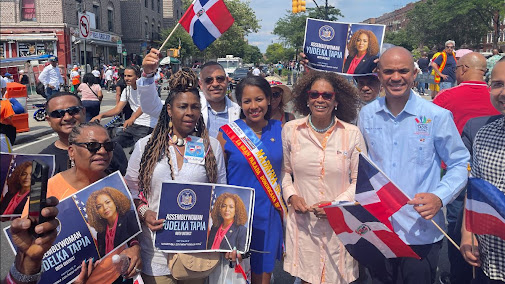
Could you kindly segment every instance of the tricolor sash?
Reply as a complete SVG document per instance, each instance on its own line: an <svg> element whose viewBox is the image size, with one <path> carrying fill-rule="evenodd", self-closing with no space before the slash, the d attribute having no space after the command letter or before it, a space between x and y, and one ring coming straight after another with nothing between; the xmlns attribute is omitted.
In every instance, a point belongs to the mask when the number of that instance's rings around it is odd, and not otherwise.
<svg viewBox="0 0 505 284"><path fill-rule="evenodd" d="M274 207L279 211L282 219L283 219L287 211L287 208L282 198L280 184L276 183L278 179L270 160L268 159L269 153L267 149L260 140L246 124L241 120L236 121L223 126L221 128L231 141L240 151L248 162L252 171L265 191Z"/></svg>

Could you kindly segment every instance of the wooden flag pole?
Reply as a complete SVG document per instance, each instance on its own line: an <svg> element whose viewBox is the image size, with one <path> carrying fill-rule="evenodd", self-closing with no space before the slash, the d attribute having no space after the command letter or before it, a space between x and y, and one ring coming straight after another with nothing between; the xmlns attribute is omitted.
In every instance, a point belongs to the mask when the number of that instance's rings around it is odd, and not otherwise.
<svg viewBox="0 0 505 284"><path fill-rule="evenodd" d="M165 40L159 49L161 51L164 47L175 31L180 25L180 23L178 22L169 35Z"/></svg>

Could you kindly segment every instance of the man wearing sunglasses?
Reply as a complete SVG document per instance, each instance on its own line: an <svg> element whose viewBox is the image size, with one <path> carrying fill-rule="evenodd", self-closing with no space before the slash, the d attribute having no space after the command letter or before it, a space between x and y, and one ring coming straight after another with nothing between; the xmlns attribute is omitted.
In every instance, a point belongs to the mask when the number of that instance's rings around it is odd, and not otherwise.
<svg viewBox="0 0 505 284"><path fill-rule="evenodd" d="M237 103L231 101L226 95L228 82L227 75L223 67L218 62L211 61L204 64L201 69L200 76L199 85L201 92L200 96L202 108L201 111L205 124L209 131L209 135L213 137L217 137L220 127L239 119L241 110L240 107Z"/></svg>
<svg viewBox="0 0 505 284"><path fill-rule="evenodd" d="M378 65L378 76L386 95L363 107L359 116L359 127L363 134L368 150L368 156L410 199L405 205L390 217L395 233L419 255L421 259L408 258L386 259L384 263L385 269L369 268L375 283L396 283L429 284L434 283L443 235L431 221L435 221L442 229L445 225L444 215L441 209L457 197L467 181L467 165L469 161L469 153L462 141L450 112L431 103L416 95L412 90L417 73L411 53L402 47L392 47L381 55ZM447 173L440 179L441 163L442 159L447 165Z"/></svg>
<svg viewBox="0 0 505 284"><path fill-rule="evenodd" d="M435 73L435 82L439 81L440 90L446 89L450 88L454 86L456 82L455 70L457 62L456 57L454 52L455 46L455 42L449 39L445 44L445 48L443 52L441 52L439 56L432 61L431 65Z"/></svg>
<svg viewBox="0 0 505 284"><path fill-rule="evenodd" d="M46 119L50 126L58 135L58 139L39 153L44 154L50 154L55 156L55 174L68 169L70 166L69 157L67 152L69 144L68 139L73 127L81 123L85 122L85 109L82 105L81 99L77 96L71 93L63 92L58 92L49 97L45 105L47 114ZM112 160L107 170L108 174L118 170L124 175L126 172L128 161L125 154L120 145L104 145L105 151L113 151L113 155ZM87 143L91 145L82 145L92 152L98 150L102 145L97 145L94 143Z"/></svg>

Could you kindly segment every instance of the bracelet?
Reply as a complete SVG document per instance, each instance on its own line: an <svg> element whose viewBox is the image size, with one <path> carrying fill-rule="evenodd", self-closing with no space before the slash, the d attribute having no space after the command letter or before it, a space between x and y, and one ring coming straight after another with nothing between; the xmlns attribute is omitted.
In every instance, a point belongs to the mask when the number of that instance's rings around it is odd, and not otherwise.
<svg viewBox="0 0 505 284"><path fill-rule="evenodd" d="M10 273L9 274L12 279L16 282L27 283L34 282L38 282L40 279L43 271L43 267L41 267L41 271L36 274L32 275L27 275L23 274L16 269L15 264L13 264L10 269Z"/></svg>
<svg viewBox="0 0 505 284"><path fill-rule="evenodd" d="M140 216L143 221L145 218L146 211L149 209L147 204L144 203L140 205L137 209Z"/></svg>
<svg viewBox="0 0 505 284"><path fill-rule="evenodd" d="M136 245L140 245L139 241L136 239L132 239L128 244L129 247L132 247Z"/></svg>
<svg viewBox="0 0 505 284"><path fill-rule="evenodd" d="M142 72L142 77L149 78L155 77L153 76L157 73L156 72L148 73Z"/></svg>

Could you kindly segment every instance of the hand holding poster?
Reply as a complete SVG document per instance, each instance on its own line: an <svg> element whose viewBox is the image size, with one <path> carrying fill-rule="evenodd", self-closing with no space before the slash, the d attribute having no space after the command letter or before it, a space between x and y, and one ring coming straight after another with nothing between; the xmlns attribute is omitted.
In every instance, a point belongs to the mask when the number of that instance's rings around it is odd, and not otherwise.
<svg viewBox="0 0 505 284"><path fill-rule="evenodd" d="M2 190L0 198L0 220L5 221L10 220L15 217L20 217L26 202L29 196L30 189L33 184L32 175L32 162L35 160L41 161L49 166L49 177L53 176L54 172L54 156L50 155L26 154L22 154L0 153L0 183Z"/></svg>
<svg viewBox="0 0 505 284"><path fill-rule="evenodd" d="M199 183L183 184L170 182L163 184L160 199L158 219L165 219L164 226L160 231L156 231L155 238L155 247L163 251L172 253L183 252L232 251L234 247L241 253L245 253L249 249L254 202L254 189L242 187Z"/></svg>
<svg viewBox="0 0 505 284"><path fill-rule="evenodd" d="M376 66L376 61L380 52L384 36L385 26L383 25L339 23L308 18L306 24L304 47L304 52L309 62L309 67L318 70L349 74L362 75L371 74Z"/></svg>
<svg viewBox="0 0 505 284"><path fill-rule="evenodd" d="M130 194L119 172L116 172L94 183L63 200L57 205L59 212L57 219L60 224L57 229L58 235L52 246L44 255L42 265L44 270L40 283L70 283L80 274L82 261L92 258L103 260L93 271L91 277L99 278L105 283L108 276L113 275L117 278L119 274L114 268L110 261L103 261L104 256L108 258L118 248L123 246L130 240L141 232L139 220ZM17 252L7 227L5 231L11 244L12 249ZM106 235L106 229L114 229L115 233L113 237ZM108 269L102 269L106 262L110 264ZM112 240L113 246L109 245Z"/></svg>

